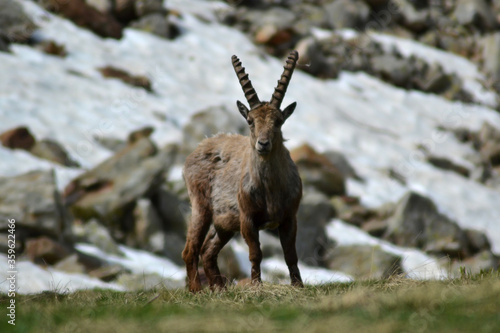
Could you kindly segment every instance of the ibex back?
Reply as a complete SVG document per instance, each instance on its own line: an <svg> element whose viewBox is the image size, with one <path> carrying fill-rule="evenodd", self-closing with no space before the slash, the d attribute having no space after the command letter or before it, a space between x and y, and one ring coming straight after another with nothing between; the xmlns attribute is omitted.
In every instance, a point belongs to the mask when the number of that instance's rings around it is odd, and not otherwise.
<svg viewBox="0 0 500 333"><path fill-rule="evenodd" d="M232 63L251 110L237 100L238 110L248 123L251 133L249 137L240 135L220 134L202 141L193 153L188 156L184 169L184 176L192 206L192 215L188 230L186 245L182 255L186 264L189 288L193 293L202 289L198 272L198 261L201 253L205 273L211 288L224 287L224 282L217 264L218 253L236 232L240 232L249 247L249 256L252 266L251 275L252 283L260 283L262 254L259 241L259 230L278 228L286 263L289 269L292 286L302 286L295 245L297 225L296 215L302 194L302 185L297 168L284 144L281 127L286 120L293 112L296 106L295 101L281 112L280 107L298 58L298 52L292 51L287 59L284 71L273 94L270 102L261 102L238 58L233 55Z"/></svg>

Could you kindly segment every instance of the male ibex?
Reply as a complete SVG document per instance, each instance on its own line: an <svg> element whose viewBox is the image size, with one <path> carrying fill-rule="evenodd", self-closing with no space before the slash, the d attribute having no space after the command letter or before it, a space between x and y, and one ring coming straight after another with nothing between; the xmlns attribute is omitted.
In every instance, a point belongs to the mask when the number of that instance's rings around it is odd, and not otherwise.
<svg viewBox="0 0 500 333"><path fill-rule="evenodd" d="M296 215L302 195L302 185L297 168L284 144L281 127L285 121L293 112L296 106L296 101L281 111L280 107L298 58L298 51L292 51L287 59L283 73L273 94L270 102L261 102L238 58L233 55L232 63L251 110L237 100L238 110L246 120L251 132L250 137L239 135L221 134L206 139L187 157L183 174L187 185L192 207L192 216L188 231L186 244L182 255L186 264L189 288L193 292L201 290L198 266L200 251L205 272L211 288L225 287L217 263L218 253L236 232L240 231L249 248L249 258L252 264L251 275L252 283L260 283L262 254L259 241L259 230L278 228L286 263L289 269L292 286L303 286L298 266L298 260L295 246L297 226Z"/></svg>

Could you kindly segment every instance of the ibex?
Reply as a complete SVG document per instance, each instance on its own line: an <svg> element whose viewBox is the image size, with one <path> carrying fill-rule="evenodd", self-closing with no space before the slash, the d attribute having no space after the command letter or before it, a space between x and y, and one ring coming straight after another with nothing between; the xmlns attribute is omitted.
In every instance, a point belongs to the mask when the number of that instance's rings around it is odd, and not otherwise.
<svg viewBox="0 0 500 333"><path fill-rule="evenodd" d="M189 290L193 292L202 290L198 271L198 264L200 253L205 272L211 289L223 288L225 284L217 264L218 253L237 231L241 233L249 248L249 258L252 266L251 277L253 285L261 283L261 272L260 267L262 256L259 240L259 230L278 228L279 236L290 275L292 286L303 286L297 263L298 259L295 246L297 226L296 215L302 195L302 184L297 168L284 144L281 128L286 119L292 114L296 106L296 101L281 111L280 107L299 56L297 51L292 51L286 61L283 73L273 94L270 102L261 102L239 59L233 55L232 63L251 110L237 100L238 110L247 122L250 129L250 136L222 134L203 140L195 150L187 157L183 173L192 207L192 216L188 229L186 245L182 255L186 265Z"/></svg>

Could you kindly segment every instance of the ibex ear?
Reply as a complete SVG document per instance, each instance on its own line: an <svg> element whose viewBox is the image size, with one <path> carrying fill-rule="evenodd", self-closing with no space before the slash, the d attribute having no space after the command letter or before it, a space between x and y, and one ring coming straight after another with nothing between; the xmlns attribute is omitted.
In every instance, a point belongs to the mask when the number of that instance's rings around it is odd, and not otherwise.
<svg viewBox="0 0 500 333"><path fill-rule="evenodd" d="M283 116L285 121L290 115L292 115L296 107L297 103L295 102L293 102L293 103L286 107L282 112Z"/></svg>
<svg viewBox="0 0 500 333"><path fill-rule="evenodd" d="M237 106L239 111L244 118L247 119L249 110L248 109L244 104L239 101L237 101Z"/></svg>

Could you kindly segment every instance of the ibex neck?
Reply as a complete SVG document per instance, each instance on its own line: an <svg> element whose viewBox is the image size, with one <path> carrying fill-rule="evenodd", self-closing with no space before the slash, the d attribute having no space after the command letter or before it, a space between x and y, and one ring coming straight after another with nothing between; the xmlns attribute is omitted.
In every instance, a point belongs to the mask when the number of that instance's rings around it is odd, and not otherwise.
<svg viewBox="0 0 500 333"><path fill-rule="evenodd" d="M287 157L288 153L286 148L283 144L279 144L267 155L261 155L254 149L252 149L251 164L251 171L253 178L270 181L278 180L283 173L284 169L287 163Z"/></svg>

